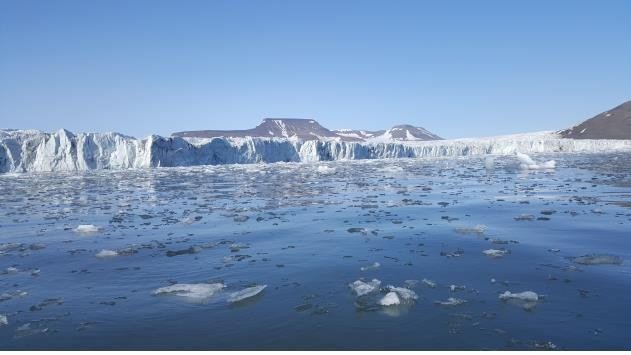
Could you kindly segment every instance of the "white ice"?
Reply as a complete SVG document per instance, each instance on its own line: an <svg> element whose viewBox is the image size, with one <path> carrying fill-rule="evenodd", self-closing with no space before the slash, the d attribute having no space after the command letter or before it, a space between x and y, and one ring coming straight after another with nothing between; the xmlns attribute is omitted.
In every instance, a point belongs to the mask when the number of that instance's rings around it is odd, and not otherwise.
<svg viewBox="0 0 631 355"><path fill-rule="evenodd" d="M495 249L489 249L482 251L482 253L490 257L497 258L499 258L505 256L508 252L507 250Z"/></svg>
<svg viewBox="0 0 631 355"><path fill-rule="evenodd" d="M245 299L253 297L257 295L264 290L267 286L268 285L256 285L258 286L249 287L242 290L230 294L228 298L228 302L233 303L241 301Z"/></svg>
<svg viewBox="0 0 631 355"><path fill-rule="evenodd" d="M388 288L390 291L395 292L404 300L408 301L417 300L418 298L417 294L413 291L409 289L401 287L397 287L390 285L389 284Z"/></svg>
<svg viewBox="0 0 631 355"><path fill-rule="evenodd" d="M373 280L367 283L360 280L356 280L348 286L355 292L356 292L357 296L361 296L378 290L381 284L381 281L377 279L373 279Z"/></svg>
<svg viewBox="0 0 631 355"><path fill-rule="evenodd" d="M95 255L96 257L101 258L109 258L113 257L118 256L118 255L117 251L103 249Z"/></svg>
<svg viewBox="0 0 631 355"><path fill-rule="evenodd" d="M509 291L505 291L505 292L499 295L499 299L504 300L511 300L511 299L524 301L529 302L536 302L540 299L539 298L538 294L532 291L526 291L518 293L512 293Z"/></svg>
<svg viewBox="0 0 631 355"><path fill-rule="evenodd" d="M520 168L524 170L534 170L549 169L553 169L556 167L556 163L553 159L542 163L537 163L528 155L517 152L516 153L517 158L520 162Z"/></svg>
<svg viewBox="0 0 631 355"><path fill-rule="evenodd" d="M157 289L152 292L153 295L168 294L199 300L206 299L211 297L226 287L224 284L218 283L209 284L205 283L201 283L197 284L175 284Z"/></svg>
<svg viewBox="0 0 631 355"><path fill-rule="evenodd" d="M383 306L391 306L400 304L401 302L396 292L388 292L383 298L379 300L379 304Z"/></svg>
<svg viewBox="0 0 631 355"><path fill-rule="evenodd" d="M79 225L74 229L73 230L74 232L80 234L92 234L97 233L100 231L100 227L90 224L81 224L83 225Z"/></svg>

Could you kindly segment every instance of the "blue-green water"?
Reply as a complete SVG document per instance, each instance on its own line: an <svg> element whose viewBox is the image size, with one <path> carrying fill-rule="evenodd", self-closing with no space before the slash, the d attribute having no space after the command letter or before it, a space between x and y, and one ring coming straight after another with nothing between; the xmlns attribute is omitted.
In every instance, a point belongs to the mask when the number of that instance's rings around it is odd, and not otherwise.
<svg viewBox="0 0 631 355"><path fill-rule="evenodd" d="M8 324L0 325L0 349L550 349L631 349L631 258L631 154L536 156L535 160L557 159L557 169L546 171L521 171L513 157L496 158L493 170L487 170L482 159L383 160L304 164L279 164L42 174L0 175L0 315L5 315ZM175 284L223 283L223 291L203 299L153 293L157 288ZM419 298L396 306L378 305L390 285L412 289ZM500 301L499 295L505 291L538 293L538 301L533 304ZM253 285L268 285L260 294L235 304L226 301L230 294ZM379 279L382 287L360 298L349 286L353 281ZM591 266L574 257L596 254L606 263ZM97 233L76 233L75 227L88 223L99 228ZM506 250L504 257L492 258L481 252L490 249ZM451 298L467 301L454 307L435 303ZM97 258L101 250L117 251L116 257ZM422 279L434 281L436 287L429 287ZM376 262L381 266L361 271Z"/></svg>

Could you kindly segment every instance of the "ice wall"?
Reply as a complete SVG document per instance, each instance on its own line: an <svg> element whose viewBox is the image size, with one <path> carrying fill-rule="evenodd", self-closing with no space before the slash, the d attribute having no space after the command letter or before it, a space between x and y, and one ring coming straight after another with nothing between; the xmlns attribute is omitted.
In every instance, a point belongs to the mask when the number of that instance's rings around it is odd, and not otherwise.
<svg viewBox="0 0 631 355"><path fill-rule="evenodd" d="M377 142L369 143L343 142L334 140L306 141L291 139L259 138L234 138L190 139L175 137L170 138L153 135L143 139L137 139L116 133L84 133L74 134L66 130L50 133L28 130L0 130L0 172L63 171L102 169L147 168L153 167L282 162L299 162L387 158L424 157L448 157L493 154L538 153L631 151L631 140L582 140L564 139L552 132L545 132L484 138L409 142Z"/></svg>

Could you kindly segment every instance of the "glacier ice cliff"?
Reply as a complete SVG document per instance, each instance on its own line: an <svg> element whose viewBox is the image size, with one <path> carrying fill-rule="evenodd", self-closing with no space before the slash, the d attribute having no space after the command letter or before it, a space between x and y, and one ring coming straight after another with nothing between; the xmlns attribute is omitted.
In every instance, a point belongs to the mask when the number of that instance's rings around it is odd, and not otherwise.
<svg viewBox="0 0 631 355"><path fill-rule="evenodd" d="M580 140L560 138L556 133L548 132L491 137L432 141L397 142L346 142L338 140L308 140L268 138L193 138L150 136L142 140L116 133L73 133L63 129L53 133L46 133L34 130L0 130L0 173L13 172L66 171L186 166L201 165L288 162L302 162L386 158L453 157L492 154L505 155L519 153L591 153L615 151L631 151L631 140Z"/></svg>

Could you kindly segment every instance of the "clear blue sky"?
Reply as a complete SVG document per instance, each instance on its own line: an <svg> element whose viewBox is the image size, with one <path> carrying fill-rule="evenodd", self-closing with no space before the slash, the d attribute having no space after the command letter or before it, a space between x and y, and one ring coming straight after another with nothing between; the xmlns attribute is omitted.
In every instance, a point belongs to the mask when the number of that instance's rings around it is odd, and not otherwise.
<svg viewBox="0 0 631 355"><path fill-rule="evenodd" d="M167 135L176 130L252 128L265 117L312 117L328 128L384 129L398 123L417 124L448 138L490 135L563 128L631 99L631 1L385 1L312 0L266 1L53 0L0 0L0 127L54 130L63 127L75 131L117 131L140 137L153 133Z"/></svg>

